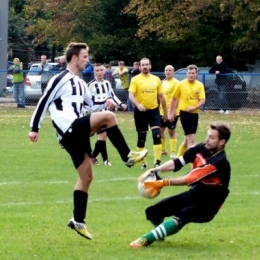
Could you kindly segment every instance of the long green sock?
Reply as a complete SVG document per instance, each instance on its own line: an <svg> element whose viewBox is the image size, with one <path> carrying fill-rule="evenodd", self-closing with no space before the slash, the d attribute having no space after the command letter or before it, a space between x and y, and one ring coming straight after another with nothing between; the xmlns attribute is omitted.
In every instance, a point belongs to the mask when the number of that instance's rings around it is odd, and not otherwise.
<svg viewBox="0 0 260 260"><path fill-rule="evenodd" d="M143 236L142 237L147 239L147 243L150 244L157 240L162 239L166 237L174 234L178 232L179 230L179 228L175 221L176 220L171 219L169 220L164 222L148 233Z"/></svg>

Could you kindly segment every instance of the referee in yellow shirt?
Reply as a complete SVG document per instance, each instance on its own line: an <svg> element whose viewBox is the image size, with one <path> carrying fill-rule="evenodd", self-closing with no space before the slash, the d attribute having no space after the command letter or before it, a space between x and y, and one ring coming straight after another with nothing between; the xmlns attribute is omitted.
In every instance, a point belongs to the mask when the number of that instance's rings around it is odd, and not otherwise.
<svg viewBox="0 0 260 260"><path fill-rule="evenodd" d="M162 145L161 141L160 126L160 116L158 100L159 99L161 105L162 105L164 113L164 120L167 120L167 112L165 99L162 91L162 87L160 78L150 73L151 67L151 61L147 58L142 58L140 62L140 74L132 78L130 83L129 92L129 98L134 106L134 118L136 130L138 134L137 147L139 151L145 149L145 145L147 133L149 126L152 133L153 141L154 163L155 167L160 165L161 161ZM145 169L147 166L146 160L142 160L142 169Z"/></svg>
<svg viewBox="0 0 260 260"><path fill-rule="evenodd" d="M173 93L168 116L169 120L174 120L176 113L177 105L180 110L180 119L184 133L185 137L183 143L180 145L177 156L178 157L182 156L186 150L195 144L195 137L198 125L199 115L200 108L205 104L205 91L203 83L197 80L198 73L198 69L196 65L189 65L187 68L187 78L181 81L176 88Z"/></svg>
<svg viewBox="0 0 260 260"><path fill-rule="evenodd" d="M160 128L161 132L162 150L162 155L168 155L168 153L166 147L166 137L165 132L166 128L168 129L168 133L170 138L169 142L170 150L170 158L174 159L177 156L175 155L176 151L177 139L175 131L177 124L179 116L179 112L177 110L174 120L172 121L169 120L165 121L163 117L164 113L163 107L160 104L161 123ZM166 103L167 110L169 110L170 105L172 97L172 95L179 82L180 81L175 78L174 77L174 67L171 65L167 65L164 70L165 78L162 82L162 88Z"/></svg>

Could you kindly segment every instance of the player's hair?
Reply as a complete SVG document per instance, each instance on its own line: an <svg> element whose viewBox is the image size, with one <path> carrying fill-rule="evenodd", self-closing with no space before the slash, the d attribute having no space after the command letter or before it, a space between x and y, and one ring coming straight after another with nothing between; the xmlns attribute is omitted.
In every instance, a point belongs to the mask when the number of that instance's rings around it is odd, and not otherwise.
<svg viewBox="0 0 260 260"><path fill-rule="evenodd" d="M137 61L132 64L134 65L138 65L139 67L140 63Z"/></svg>
<svg viewBox="0 0 260 260"><path fill-rule="evenodd" d="M219 138L221 141L222 139L226 140L226 144L230 138L231 134L230 126L225 123L219 122L217 122L215 123L210 124L210 129L215 130L219 131L218 132Z"/></svg>
<svg viewBox="0 0 260 260"><path fill-rule="evenodd" d="M107 68L111 68L111 64L106 64L105 67Z"/></svg>
<svg viewBox="0 0 260 260"><path fill-rule="evenodd" d="M87 44L86 43L82 43L72 42L67 46L65 53L65 55L67 63L69 63L71 60L74 54L75 55L78 57L81 50L84 49L88 51L89 49Z"/></svg>
<svg viewBox="0 0 260 260"><path fill-rule="evenodd" d="M149 58L144 57L140 60L140 64L142 60L148 60L150 65L151 63L151 62Z"/></svg>
<svg viewBox="0 0 260 260"><path fill-rule="evenodd" d="M94 67L104 66L102 63L96 63L95 62Z"/></svg>
<svg viewBox="0 0 260 260"><path fill-rule="evenodd" d="M119 60L118 65L125 65L124 61L120 61Z"/></svg>
<svg viewBox="0 0 260 260"><path fill-rule="evenodd" d="M170 65L166 65L165 68L165 70L167 66L168 68L168 66L172 68L174 72L175 70L174 66Z"/></svg>
<svg viewBox="0 0 260 260"><path fill-rule="evenodd" d="M191 70L195 69L197 73L198 71L198 67L196 65L192 64L187 66L187 70Z"/></svg>

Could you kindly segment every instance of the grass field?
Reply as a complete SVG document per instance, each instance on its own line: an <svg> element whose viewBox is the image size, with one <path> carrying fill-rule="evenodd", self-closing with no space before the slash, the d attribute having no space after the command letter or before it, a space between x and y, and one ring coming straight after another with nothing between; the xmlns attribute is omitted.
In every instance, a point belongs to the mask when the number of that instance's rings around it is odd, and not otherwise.
<svg viewBox="0 0 260 260"><path fill-rule="evenodd" d="M89 241L82 238L66 226L72 211L72 194L77 175L66 152L59 147L49 117L44 120L38 144L32 144L27 137L32 109L19 110L15 108L0 108L0 131L1 135L0 164L0 207L1 215L0 228L1 232L0 241L0 259L6 260L57 259L69 260L94 259L102 260L155 259L196 259L201 260L218 259L232 259L237 260L260 259L260 226L259 222L260 208L260 187L259 182L260 172L259 146L260 126L260 114L248 113L233 113L229 115L220 115L216 112L207 112L201 113L197 141L204 140L207 127L210 122L224 120L230 124L233 133L226 150L232 166L231 193L223 207L213 221L207 224L188 224L182 231L175 235L167 238L165 242L155 243L148 248L137 250L128 248L130 242L151 229L150 223L145 219L144 210L147 206L170 194L174 194L186 189L186 187L165 187L159 197L152 200L145 199L138 194L136 179L142 172L138 164L130 169L124 166L114 148L108 143L109 156L113 166L94 165L95 177L90 189L87 223L94 240ZM136 135L131 114L117 114L119 124L131 148L135 149L136 141ZM148 156L148 163L152 167L152 141L150 133L147 140ZM179 144L184 136L179 123L177 130ZM166 176L181 175L191 168L188 166L179 173L170 173ZM163 161L169 159L163 156ZM95 142L96 136L91 141Z"/></svg>

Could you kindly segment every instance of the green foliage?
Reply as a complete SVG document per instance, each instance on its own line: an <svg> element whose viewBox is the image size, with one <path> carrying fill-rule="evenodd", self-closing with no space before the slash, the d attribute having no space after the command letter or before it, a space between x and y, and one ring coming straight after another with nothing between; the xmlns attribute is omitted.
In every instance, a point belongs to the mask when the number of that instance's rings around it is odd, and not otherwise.
<svg viewBox="0 0 260 260"><path fill-rule="evenodd" d="M254 63L256 58L260 56L259 45L259 24L260 19L259 13L260 7L257 0L250 1L198 0L186 0L180 1L162 0L113 0L105 1L75 0L71 1L63 0L46 0L42 2L34 0L11 0L10 5L10 35L21 35L26 33L35 47L44 46L51 48L55 46L64 47L71 41L83 41L88 43L91 49L91 53L97 61L108 62L112 60L123 60L128 64L145 56L154 60L155 69L162 70L166 63L172 63L176 68L183 67L191 63L206 66L210 66L214 61L216 55L221 54L229 66L243 71L245 63ZM26 39L23 35L22 41L27 43ZM19 18L15 17L19 14Z"/></svg>
<svg viewBox="0 0 260 260"><path fill-rule="evenodd" d="M26 34L25 30L26 26L26 22L23 13L23 8L26 1L22 1L12 0L11 2L10 0L9 13L9 24L8 29L9 45L9 49L11 49L10 54L10 58L18 57L19 58L25 63L31 60L33 54L31 41Z"/></svg>
<svg viewBox="0 0 260 260"><path fill-rule="evenodd" d="M152 228L149 222L145 218L144 211L146 207L166 196L179 193L187 188L183 187L165 187L159 197L153 200L144 199L138 194L136 179L142 172L138 165L130 169L123 165L117 153L109 141L107 142L109 156L112 163L111 167L100 165L94 165L95 176L90 191L87 219L87 224L93 236L92 242L85 240L70 229L66 225L72 214L72 193L77 177L76 171L73 167L68 154L58 146L50 117L46 118L42 126L38 143L32 144L27 137L32 109L19 110L15 108L1 108L0 111L1 151L0 177L1 239L0 259L11 260L15 259L24 260L39 259L43 260L72 259L124 260L135 259L192 259L204 260L208 259L223 260L229 259L233 260L258 259L260 254L259 243L260 226L256 223L259 215L259 160L255 159L258 150L259 128L260 121L258 113L238 111L228 115L219 115L216 111L201 113L197 141L204 139L208 124L213 121L226 121L231 125L232 135L226 149L232 167L231 192L227 200L214 220L207 224L190 224L185 227L177 234L167 238L165 242L155 243L147 249L133 250L128 247L129 243ZM119 124L131 148L135 148L136 136L131 113L117 113ZM147 141L149 166L152 166L152 138L149 132ZM183 134L179 123L177 127L178 146L182 140ZM190 169L189 165L179 173L168 173L164 176L182 175ZM92 143L97 139L93 136ZM163 161L169 160L163 156Z"/></svg>

